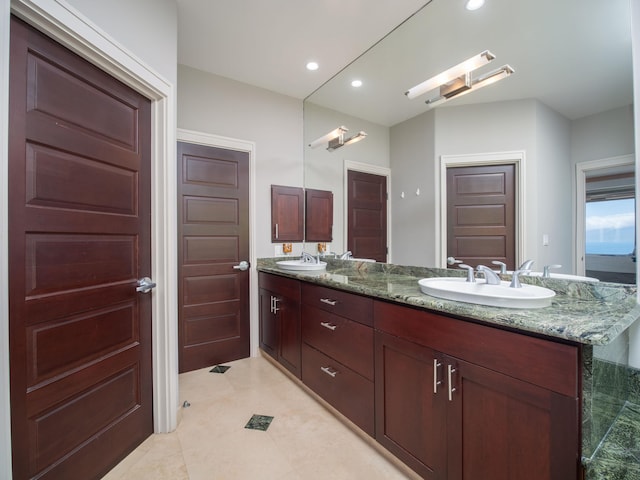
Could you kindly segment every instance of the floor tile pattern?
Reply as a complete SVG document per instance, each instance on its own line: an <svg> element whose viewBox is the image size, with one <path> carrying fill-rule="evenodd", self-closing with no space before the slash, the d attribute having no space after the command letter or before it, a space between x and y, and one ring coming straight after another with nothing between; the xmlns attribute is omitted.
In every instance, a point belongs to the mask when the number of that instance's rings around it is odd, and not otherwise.
<svg viewBox="0 0 640 480"><path fill-rule="evenodd" d="M179 375L179 404L189 401L191 407L182 409L182 419L175 431L167 434L154 434L105 476L104 480L245 480L259 478L270 480L414 480L419 478L411 472L400 469L368 441L352 431L281 371L263 357L228 362L231 367L224 375L210 375L211 367ZM275 418L266 432L243 428L255 412L267 413Z"/></svg>

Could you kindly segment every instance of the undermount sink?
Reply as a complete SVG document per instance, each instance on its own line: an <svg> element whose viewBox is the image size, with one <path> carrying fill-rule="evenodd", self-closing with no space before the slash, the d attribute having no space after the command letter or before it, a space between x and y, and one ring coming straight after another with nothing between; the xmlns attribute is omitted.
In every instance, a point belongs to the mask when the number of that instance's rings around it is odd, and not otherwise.
<svg viewBox="0 0 640 480"><path fill-rule="evenodd" d="M599 282L599 279L592 277L582 276L569 274L555 273L550 273L550 278L552 279L567 280L587 282ZM525 275L531 276L540 277L544 274L541 272L532 272Z"/></svg>
<svg viewBox="0 0 640 480"><path fill-rule="evenodd" d="M322 261L315 263L305 262L301 260L284 260L282 261L277 261L276 263L277 267L283 270L296 271L319 271L326 270L327 263Z"/></svg>
<svg viewBox="0 0 640 480"><path fill-rule="evenodd" d="M377 261L375 260L376 259L351 257L347 259L351 261L362 262L374 263Z"/></svg>
<svg viewBox="0 0 640 480"><path fill-rule="evenodd" d="M436 277L434 278L425 278L418 281L420 289L423 293L440 298L468 303L509 308L522 308L526 309L541 308L551 305L551 301L556 292L546 288L532 285L524 285L520 288L511 288L509 282L502 281L499 286L487 284L485 280L480 279L475 282L467 282L465 277Z"/></svg>

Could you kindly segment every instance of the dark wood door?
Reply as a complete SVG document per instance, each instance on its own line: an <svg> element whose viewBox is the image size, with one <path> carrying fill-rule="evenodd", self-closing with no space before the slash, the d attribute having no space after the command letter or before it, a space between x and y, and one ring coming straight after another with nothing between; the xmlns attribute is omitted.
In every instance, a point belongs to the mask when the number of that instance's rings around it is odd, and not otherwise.
<svg viewBox="0 0 640 480"><path fill-rule="evenodd" d="M348 216L347 249L351 251L354 257L375 259L380 262L386 262L387 258L387 184L386 177L377 175L348 170Z"/></svg>
<svg viewBox="0 0 640 480"><path fill-rule="evenodd" d="M493 260L504 262L511 271L515 268L515 165L494 165L488 166L447 168L447 256L452 256L464 263L475 267L479 264L490 266Z"/></svg>
<svg viewBox="0 0 640 480"><path fill-rule="evenodd" d="M45 479L99 478L152 433L151 294L136 293L137 278L150 275L150 102L56 43L16 19L11 19L9 163L9 277L11 416L14 479L38 478Z"/></svg>
<svg viewBox="0 0 640 480"><path fill-rule="evenodd" d="M447 435L444 369L444 365L437 352L429 348L415 344L381 332L375 331L375 379L376 439L390 451L426 479L446 479Z"/></svg>
<svg viewBox="0 0 640 480"><path fill-rule="evenodd" d="M448 480L476 480L480 479L503 480L574 480L578 478L579 452L578 423L579 399L565 396L497 372L458 359L447 357L444 364L453 366L452 383L452 400L447 402L448 446Z"/></svg>
<svg viewBox="0 0 640 480"><path fill-rule="evenodd" d="M185 372L249 356L249 270L236 269L242 261L249 261L249 153L178 142L178 222L179 228L178 251L179 275L178 297L179 305L179 371Z"/></svg>

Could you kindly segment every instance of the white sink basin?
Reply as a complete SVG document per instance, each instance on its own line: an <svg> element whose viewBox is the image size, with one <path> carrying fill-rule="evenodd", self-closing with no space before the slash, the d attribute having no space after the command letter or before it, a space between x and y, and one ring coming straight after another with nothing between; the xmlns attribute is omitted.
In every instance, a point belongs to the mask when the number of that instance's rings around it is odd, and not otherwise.
<svg viewBox="0 0 640 480"><path fill-rule="evenodd" d="M374 263L377 261L374 259L366 258L362 258L350 257L352 258L348 258L348 260L352 261L363 262Z"/></svg>
<svg viewBox="0 0 640 480"><path fill-rule="evenodd" d="M550 278L554 279L567 280L589 282L599 282L599 279L592 277L581 276L568 274L556 273L550 273ZM526 275L540 277L544 274L541 272L532 272Z"/></svg>
<svg viewBox="0 0 640 480"><path fill-rule="evenodd" d="M469 303L491 306L510 308L522 308L526 309L541 308L551 305L551 300L555 295L555 291L542 287L523 284L521 288L511 288L509 282L503 282L499 285L489 285L482 279L472 283L461 277L436 277L434 278L425 278L418 281L420 289L423 293L440 298Z"/></svg>
<svg viewBox="0 0 640 480"><path fill-rule="evenodd" d="M296 271L319 271L326 270L326 262L313 263L303 262L300 260L287 260L283 261L277 261L276 264L279 268L283 270Z"/></svg>

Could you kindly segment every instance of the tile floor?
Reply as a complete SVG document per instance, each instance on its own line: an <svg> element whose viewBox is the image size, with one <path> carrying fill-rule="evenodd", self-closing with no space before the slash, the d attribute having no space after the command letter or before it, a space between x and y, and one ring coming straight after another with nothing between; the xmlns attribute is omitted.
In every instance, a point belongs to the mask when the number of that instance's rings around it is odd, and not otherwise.
<svg viewBox="0 0 640 480"><path fill-rule="evenodd" d="M180 404L187 400L191 406L182 409L182 418L176 430L169 434L157 434L150 437L102 479L105 480L240 480L256 478L286 480L322 480L365 479L404 480L418 478L410 472L399 469L375 448L343 424L323 406L266 359L259 357L227 363L231 368L224 373L211 373L208 368L180 375ZM266 431L244 428L254 414L274 417Z"/></svg>

